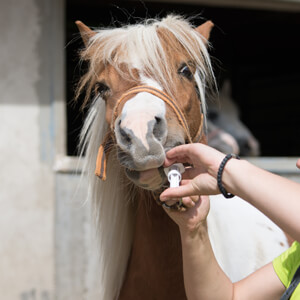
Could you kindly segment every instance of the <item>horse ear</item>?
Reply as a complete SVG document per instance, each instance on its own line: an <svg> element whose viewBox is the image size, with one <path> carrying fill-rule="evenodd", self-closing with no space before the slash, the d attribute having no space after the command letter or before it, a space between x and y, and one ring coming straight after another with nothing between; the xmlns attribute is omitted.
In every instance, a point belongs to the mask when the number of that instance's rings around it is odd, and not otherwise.
<svg viewBox="0 0 300 300"><path fill-rule="evenodd" d="M194 29L203 36L206 40L207 41L209 39L210 35L210 33L214 25L212 21L206 21L206 22Z"/></svg>
<svg viewBox="0 0 300 300"><path fill-rule="evenodd" d="M87 26L82 22L81 21L77 21L75 22L79 30L83 41L86 47L88 45L89 41L96 33Z"/></svg>

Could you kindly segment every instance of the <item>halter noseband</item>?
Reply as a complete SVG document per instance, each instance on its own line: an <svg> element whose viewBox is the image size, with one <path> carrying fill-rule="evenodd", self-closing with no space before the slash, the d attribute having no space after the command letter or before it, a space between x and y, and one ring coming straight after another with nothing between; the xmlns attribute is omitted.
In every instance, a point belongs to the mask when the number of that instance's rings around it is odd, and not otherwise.
<svg viewBox="0 0 300 300"><path fill-rule="evenodd" d="M203 113L201 113L201 119L199 128L194 138L192 139L188 125L185 117L183 113L175 101L165 93L162 91L153 87L141 85L130 89L122 95L122 96L117 102L114 108L113 113L112 122L111 120L110 128L105 135L104 139L99 148L97 158L95 174L97 176L101 179L106 181L106 162L109 154L112 148L114 136L114 124L116 119L118 115L118 109L121 104L132 96L138 93L142 92L146 92L151 94L159 98L169 105L175 113L181 125L184 129L187 135L188 141L190 143L201 141L200 140L202 136L203 120Z"/></svg>

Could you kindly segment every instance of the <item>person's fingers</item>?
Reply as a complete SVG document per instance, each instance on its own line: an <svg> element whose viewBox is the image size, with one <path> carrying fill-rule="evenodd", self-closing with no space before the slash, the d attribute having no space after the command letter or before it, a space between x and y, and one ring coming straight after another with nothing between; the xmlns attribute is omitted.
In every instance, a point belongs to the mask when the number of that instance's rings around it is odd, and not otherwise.
<svg viewBox="0 0 300 300"><path fill-rule="evenodd" d="M190 183L191 180L189 179L182 179L180 183L180 186L186 185Z"/></svg>
<svg viewBox="0 0 300 300"><path fill-rule="evenodd" d="M168 167L174 164L175 162L176 164L176 159L169 159L166 157L163 165L164 167Z"/></svg>
<svg viewBox="0 0 300 300"><path fill-rule="evenodd" d="M185 155L185 154L188 150L190 146L191 145L182 145L175 147L171 149L166 153L166 157L169 159L174 159L172 158L179 157Z"/></svg>
<svg viewBox="0 0 300 300"><path fill-rule="evenodd" d="M184 181L180 187L170 188L165 190L160 196L161 201L164 201L176 199L184 197L189 196L195 195L195 191L192 185L190 184L184 184Z"/></svg>
<svg viewBox="0 0 300 300"><path fill-rule="evenodd" d="M181 198L176 198L178 199L175 198L173 199L171 199L164 201L168 206L172 206L179 202Z"/></svg>
<svg viewBox="0 0 300 300"><path fill-rule="evenodd" d="M205 173L202 169L198 168L195 168L189 167L187 168L186 168L184 173L182 173L182 178L185 179L192 179L201 174L201 173Z"/></svg>
<svg viewBox="0 0 300 300"><path fill-rule="evenodd" d="M196 196L190 196L189 198L195 203L199 201L200 196L198 195L194 195Z"/></svg>
<svg viewBox="0 0 300 300"><path fill-rule="evenodd" d="M168 166L177 162L182 163L188 163L192 164L192 161L197 152L196 153L196 149L201 144L187 144L185 145L178 146L174 148L173 148L166 153L165 165Z"/></svg>
<svg viewBox="0 0 300 300"><path fill-rule="evenodd" d="M188 197L184 197L182 198L182 202L185 206L189 208L194 207L196 202L199 200L199 196L192 196Z"/></svg>
<svg viewBox="0 0 300 300"><path fill-rule="evenodd" d="M170 160L171 159L175 157L179 157L184 156L189 157L194 154L201 150L201 148L205 145L201 144L184 144L186 145L181 145L174 148L173 148L167 152L167 156Z"/></svg>
<svg viewBox="0 0 300 300"><path fill-rule="evenodd" d="M167 151L166 157L164 162L164 166L167 167L175 163L190 163L191 165L191 160L188 156L181 154L178 155L171 158L167 157L168 153Z"/></svg>
<svg viewBox="0 0 300 300"><path fill-rule="evenodd" d="M184 205L185 206L189 208L194 207L195 205L195 204L190 197L184 197L183 199L182 197L182 202Z"/></svg>

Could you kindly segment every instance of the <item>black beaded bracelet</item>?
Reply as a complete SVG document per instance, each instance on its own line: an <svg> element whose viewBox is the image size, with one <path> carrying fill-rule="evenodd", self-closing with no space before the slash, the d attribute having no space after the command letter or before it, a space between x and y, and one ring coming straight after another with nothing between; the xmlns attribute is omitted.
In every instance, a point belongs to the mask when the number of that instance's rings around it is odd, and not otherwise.
<svg viewBox="0 0 300 300"><path fill-rule="evenodd" d="M217 182L219 189L225 198L231 198L235 196L235 195L232 194L227 192L223 186L222 183L222 176L224 169L225 166L228 161L232 158L240 159L240 157L238 155L234 154L227 154L221 163L218 171L217 178Z"/></svg>

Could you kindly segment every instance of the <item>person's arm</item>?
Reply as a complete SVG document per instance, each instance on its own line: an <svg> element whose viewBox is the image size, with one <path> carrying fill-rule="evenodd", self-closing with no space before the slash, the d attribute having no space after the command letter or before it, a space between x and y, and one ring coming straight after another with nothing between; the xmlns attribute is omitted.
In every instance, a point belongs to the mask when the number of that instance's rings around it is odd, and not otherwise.
<svg viewBox="0 0 300 300"><path fill-rule="evenodd" d="M300 206L300 184L261 169L244 160L238 161L240 160L231 159L225 167L222 179L224 187L230 192L244 199L258 209L267 216L274 222L284 231L300 242L300 224L299 220Z"/></svg>
<svg viewBox="0 0 300 300"><path fill-rule="evenodd" d="M186 294L189 300L197 299L214 300L233 300L233 285L229 279L222 270L217 262L213 252L208 234L206 218L209 212L210 202L208 196L197 196L189 199L184 197L183 201L187 204L187 210L179 212L174 210L164 209L179 227L181 239L182 248L183 268L184 282Z"/></svg>
<svg viewBox="0 0 300 300"><path fill-rule="evenodd" d="M190 234L187 232L180 231L182 246L183 270L185 290L186 290L187 299L192 300L204 299L207 300L233 300L233 284L225 274L217 262L212 249L207 231L204 225L198 229L197 234Z"/></svg>
<svg viewBox="0 0 300 300"><path fill-rule="evenodd" d="M183 212L179 212L165 209L171 218L178 224L180 231L182 246L184 282L188 300L198 299L215 300L246 300L250 299L273 300L279 299L285 289L270 263L239 282L232 283L220 267L214 255L207 232L206 219L209 209L209 197L199 195L219 194L216 177L219 166L225 155L205 145L195 144L177 147L168 152L165 165L168 166L176 162L188 162L194 166L184 173L184 179L181 187L168 189L162 193L160 199L167 202L173 199L181 198L187 209ZM228 163L223 174L223 184L227 191L242 197L265 213L280 225L289 228L289 233L293 232L295 238L299 231L294 223L295 213L292 217L293 222L288 221L290 211L299 210L298 194L300 195L299 185L285 179L262 170L246 162L232 159ZM293 207L287 207L290 200ZM285 197L287 201L281 201L281 197ZM277 189L281 191L276 193Z"/></svg>
<svg viewBox="0 0 300 300"><path fill-rule="evenodd" d="M209 211L209 198L205 196L182 199L188 206L187 211L181 212L165 209L171 218L178 224L181 236L184 282L187 298L190 300L196 299L215 300L260 300L275 300L280 298L283 293L285 288L275 273L271 263L244 279L236 283L232 283L220 267L214 255L211 245L207 229L206 219Z"/></svg>
<svg viewBox="0 0 300 300"><path fill-rule="evenodd" d="M239 282L232 283L220 267L215 258L207 232L203 227L202 230L198 230L198 235L194 236L181 232L183 263L184 281L187 298L191 300L205 299L206 300L270 300L279 300L285 289L285 288L276 274L271 263L265 266Z"/></svg>
<svg viewBox="0 0 300 300"><path fill-rule="evenodd" d="M244 160L230 159L225 166L222 178L223 185L227 191L242 198L260 210L286 232L299 242L300 240L300 224L299 220L300 204L300 184L261 169ZM184 174L184 179L180 187L165 190L161 195L161 201L193 195L205 195L220 194L217 184L217 174L220 164L225 156L224 154L208 146L201 144L191 144L177 147L169 151L165 163L167 167L175 162L187 162L193 165L193 168L187 170Z"/></svg>

